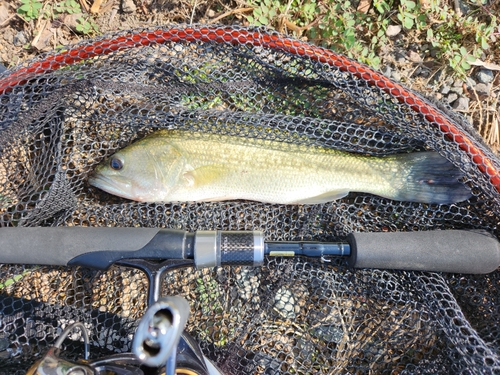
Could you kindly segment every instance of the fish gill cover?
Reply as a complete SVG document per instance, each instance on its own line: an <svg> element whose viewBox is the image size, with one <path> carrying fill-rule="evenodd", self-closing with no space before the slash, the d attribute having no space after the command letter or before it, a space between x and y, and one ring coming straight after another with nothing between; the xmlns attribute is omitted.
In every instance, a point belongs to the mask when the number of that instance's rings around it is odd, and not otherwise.
<svg viewBox="0 0 500 375"><path fill-rule="evenodd" d="M0 227L19 226L160 227L190 230L263 230L268 241L295 240L336 241L353 232L378 232L450 229L484 229L499 237L498 220L500 205L500 162L462 117L366 67L335 53L261 29L230 27L178 26L161 29L139 30L116 33L59 50L23 64L0 76ZM385 373L414 374L491 373L500 371L499 280L498 271L485 276L473 276L402 271L352 270L340 259L329 262L279 258L268 260L261 270L242 267L174 271L165 278L164 294L185 296L193 307L188 329L200 342L204 353L228 373L268 374L281 373ZM372 156L435 150L463 173L462 183L472 192L469 199L448 205L399 201L357 192L324 204L286 205L234 200L217 202L139 203L111 195L87 183L98 165L119 150L159 129L177 129L322 147ZM23 373L55 340L68 321L82 320L91 331L92 356L130 350L130 336L146 306L146 281L141 273L118 267L105 272L85 269L1 265L0 270L0 352L5 354L0 364L0 374ZM66 350L78 356L78 345L66 345Z"/></svg>

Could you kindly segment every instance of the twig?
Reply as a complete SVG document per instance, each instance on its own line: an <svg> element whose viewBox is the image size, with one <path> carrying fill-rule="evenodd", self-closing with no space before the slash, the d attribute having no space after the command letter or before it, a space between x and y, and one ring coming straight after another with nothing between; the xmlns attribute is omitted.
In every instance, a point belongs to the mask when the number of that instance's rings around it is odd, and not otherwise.
<svg viewBox="0 0 500 375"><path fill-rule="evenodd" d="M314 26L318 23L319 23L320 19L319 17L307 25L300 27L296 25L285 17L283 17L283 21L282 21L288 29L292 30L292 31L300 33Z"/></svg>
<svg viewBox="0 0 500 375"><path fill-rule="evenodd" d="M115 7L115 2L113 1L108 1L108 2L101 6L101 8L100 12L102 13L106 13L111 10Z"/></svg>
<svg viewBox="0 0 500 375"><path fill-rule="evenodd" d="M110 16L108 23L110 26L115 17L118 12L118 7L112 7L111 13Z"/></svg>
<svg viewBox="0 0 500 375"><path fill-rule="evenodd" d="M47 26L49 22L49 20L43 20L45 21L42 26L40 30L32 41L31 44L32 46L36 46L38 42L39 38L40 40L41 35Z"/></svg>
<svg viewBox="0 0 500 375"><path fill-rule="evenodd" d="M88 13L90 9L88 5L85 0L79 0L80 5L84 8L87 13Z"/></svg>
<svg viewBox="0 0 500 375"><path fill-rule="evenodd" d="M217 17L212 20L209 21L209 23L215 23L219 21L224 18L234 14L242 13L246 13L251 11L255 8L251 7L246 7L248 8L241 8L235 9L228 11Z"/></svg>
<svg viewBox="0 0 500 375"><path fill-rule="evenodd" d="M94 14L99 13L102 2L102 0L94 0L92 7L90 8L90 12Z"/></svg>
<svg viewBox="0 0 500 375"><path fill-rule="evenodd" d="M194 3L191 14L190 20L190 24L194 23L193 22L193 20L195 13L195 12L197 5L197 0L195 0Z"/></svg>
<svg viewBox="0 0 500 375"><path fill-rule="evenodd" d="M495 113L489 131L487 140L488 144L493 146L493 145L497 146L500 142L500 138L499 125L498 117Z"/></svg>
<svg viewBox="0 0 500 375"><path fill-rule="evenodd" d="M5 21L0 24L0 27L4 27L5 26L15 17L16 17L16 14L14 14L12 15L5 20Z"/></svg>
<svg viewBox="0 0 500 375"><path fill-rule="evenodd" d="M144 1L142 0L140 2L140 4L141 8L144 14L147 15L149 14L148 10Z"/></svg>

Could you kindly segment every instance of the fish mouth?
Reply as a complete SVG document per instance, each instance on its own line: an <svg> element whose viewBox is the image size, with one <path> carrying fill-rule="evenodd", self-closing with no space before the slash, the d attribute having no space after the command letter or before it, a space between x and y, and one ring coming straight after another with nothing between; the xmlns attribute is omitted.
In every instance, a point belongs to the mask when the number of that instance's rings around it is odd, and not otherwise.
<svg viewBox="0 0 500 375"><path fill-rule="evenodd" d="M124 181L117 176L113 176L113 178L100 174L92 174L88 179L88 183L93 186L108 193L118 196L130 199L130 197L124 192L130 189L130 183Z"/></svg>

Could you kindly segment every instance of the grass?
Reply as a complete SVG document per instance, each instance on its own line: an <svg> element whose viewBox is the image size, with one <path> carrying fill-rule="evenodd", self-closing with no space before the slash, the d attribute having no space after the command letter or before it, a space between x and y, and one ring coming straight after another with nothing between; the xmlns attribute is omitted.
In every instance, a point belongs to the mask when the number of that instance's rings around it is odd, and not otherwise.
<svg viewBox="0 0 500 375"><path fill-rule="evenodd" d="M500 8L499 4L489 6L485 0L472 0L466 4L469 10L465 14L458 8L453 7L445 1L435 0L422 0L418 2L411 0L378 0L353 2L340 0L289 0L286 4L278 0L250 0L254 11L246 18L251 24L269 26L283 32L291 33L298 37L304 37L316 44L327 47L378 69L382 66L379 53L383 46L394 43L396 39L390 37L387 32L389 26L401 26L402 33L398 36L399 42L424 46L432 52L436 59L444 61L452 74L458 78L465 78L471 68L471 64L482 57L494 59L499 56L500 42L496 40L500 33L498 20L496 15Z"/></svg>

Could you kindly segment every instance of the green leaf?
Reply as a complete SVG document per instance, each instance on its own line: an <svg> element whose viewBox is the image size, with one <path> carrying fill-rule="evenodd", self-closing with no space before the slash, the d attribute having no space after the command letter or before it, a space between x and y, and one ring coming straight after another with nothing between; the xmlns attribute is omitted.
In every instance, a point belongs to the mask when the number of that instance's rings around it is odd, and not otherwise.
<svg viewBox="0 0 500 375"><path fill-rule="evenodd" d="M22 5L22 6L18 8L18 12L20 10L24 12L30 12L31 10L32 9L30 4L26 4Z"/></svg>
<svg viewBox="0 0 500 375"><path fill-rule="evenodd" d="M404 1L404 3L403 3L406 8L410 10L414 9L416 7L416 3L412 1Z"/></svg>
<svg viewBox="0 0 500 375"><path fill-rule="evenodd" d="M414 23L413 19L409 18L405 18L403 22L403 26L407 29L412 29L412 28L414 24Z"/></svg>
<svg viewBox="0 0 500 375"><path fill-rule="evenodd" d="M481 38L481 48L484 50L488 50L490 47L485 38Z"/></svg>
<svg viewBox="0 0 500 375"><path fill-rule="evenodd" d="M466 57L466 61L470 63L471 62L473 62L477 60L476 57L475 57L472 55L467 55ZM479 55L481 53L480 51Z"/></svg>

